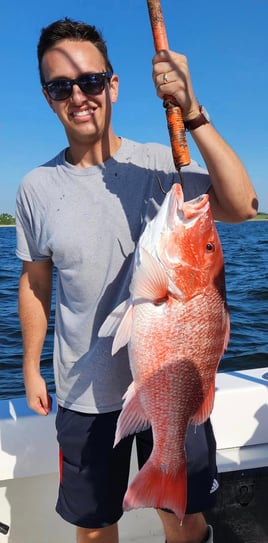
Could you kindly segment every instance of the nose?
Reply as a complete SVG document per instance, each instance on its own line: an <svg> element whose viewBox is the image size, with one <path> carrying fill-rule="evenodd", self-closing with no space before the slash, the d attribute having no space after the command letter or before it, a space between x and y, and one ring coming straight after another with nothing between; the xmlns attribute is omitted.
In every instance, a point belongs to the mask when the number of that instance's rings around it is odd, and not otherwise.
<svg viewBox="0 0 268 543"><path fill-rule="evenodd" d="M79 104L86 98L86 96L80 88L78 84L76 83L74 83L72 89L71 99L74 103Z"/></svg>

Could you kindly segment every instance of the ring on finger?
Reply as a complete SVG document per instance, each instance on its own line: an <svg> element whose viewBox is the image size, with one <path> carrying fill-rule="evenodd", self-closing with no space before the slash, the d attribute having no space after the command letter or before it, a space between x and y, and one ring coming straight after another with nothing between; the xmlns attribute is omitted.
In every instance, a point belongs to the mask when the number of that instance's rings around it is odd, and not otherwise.
<svg viewBox="0 0 268 543"><path fill-rule="evenodd" d="M168 82L168 77L166 73L163 73L163 84L169 83Z"/></svg>

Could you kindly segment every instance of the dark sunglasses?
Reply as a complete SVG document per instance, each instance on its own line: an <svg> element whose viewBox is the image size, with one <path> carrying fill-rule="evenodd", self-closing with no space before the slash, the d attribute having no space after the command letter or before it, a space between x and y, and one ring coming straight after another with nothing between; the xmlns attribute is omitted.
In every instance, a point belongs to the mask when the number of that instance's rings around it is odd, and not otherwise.
<svg viewBox="0 0 268 543"><path fill-rule="evenodd" d="M106 79L110 80L112 76L112 72L102 72L100 73L90 73L84 74L75 79L61 78L52 80L45 83L43 87L47 92L49 96L52 100L58 101L68 99L72 94L74 84L77 84L83 93L87 95L98 95L103 91L105 87L105 83Z"/></svg>

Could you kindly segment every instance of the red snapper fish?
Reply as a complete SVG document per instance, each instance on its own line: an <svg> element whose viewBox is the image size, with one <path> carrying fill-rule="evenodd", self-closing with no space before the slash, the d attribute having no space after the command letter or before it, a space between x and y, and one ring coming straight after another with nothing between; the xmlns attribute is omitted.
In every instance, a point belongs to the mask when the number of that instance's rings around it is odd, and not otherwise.
<svg viewBox="0 0 268 543"><path fill-rule="evenodd" d="M118 420L114 446L127 435L152 427L154 445L150 457L127 489L123 505L124 510L147 507L171 509L182 520L185 513L187 497L187 473L185 447L186 432L189 424L199 425L209 417L213 407L215 392L215 377L218 365L229 340L229 317L225 300L224 266L222 249L210 208L209 196L205 194L185 203L180 184L173 184L155 218L146 227L135 250L134 269L130 289L130 297L114 310L102 325L99 335L104 336L114 335L112 354L128 343L129 358L133 380L124 397L123 409Z"/></svg>

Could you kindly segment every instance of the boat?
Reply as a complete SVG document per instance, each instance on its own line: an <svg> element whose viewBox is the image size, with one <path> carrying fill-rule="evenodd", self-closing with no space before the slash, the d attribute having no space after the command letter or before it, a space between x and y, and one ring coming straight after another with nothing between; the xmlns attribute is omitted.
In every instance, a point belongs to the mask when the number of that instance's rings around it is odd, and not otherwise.
<svg viewBox="0 0 268 543"><path fill-rule="evenodd" d="M209 523L213 524L215 543L268 543L268 367L238 371L218 372L216 378L216 391L214 407L211 417L217 443L217 459L220 486L217 508L205 514ZM46 417L39 416L29 409L25 398L17 398L0 401L0 543L61 543L75 543L75 528L61 519L54 510L58 484L58 452L55 427L56 401L53 396L53 411ZM125 513L119 523L120 543L164 543L164 538L159 518L153 509L140 509ZM135 454L133 453L131 469L131 478L137 470Z"/></svg>

